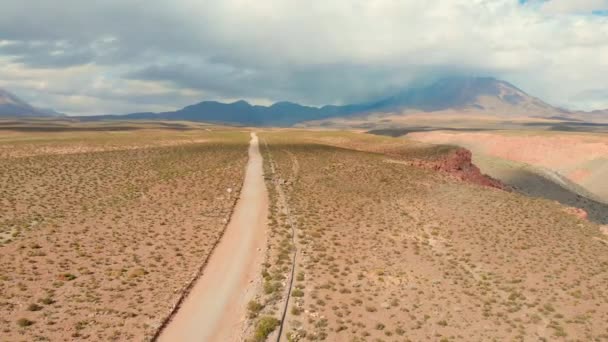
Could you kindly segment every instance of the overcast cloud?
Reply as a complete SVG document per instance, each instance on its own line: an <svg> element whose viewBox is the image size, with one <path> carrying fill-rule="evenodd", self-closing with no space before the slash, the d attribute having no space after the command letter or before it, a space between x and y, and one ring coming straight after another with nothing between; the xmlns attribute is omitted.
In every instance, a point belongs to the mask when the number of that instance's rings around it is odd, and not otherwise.
<svg viewBox="0 0 608 342"><path fill-rule="evenodd" d="M360 102L389 95L410 85L456 74L490 76L504 79L551 103L577 109L608 108L608 12L608 0L427 0L306 0L221 0L126 1L108 0L96 2L76 0L4 0L0 11L0 86L17 94L36 105L74 114L114 113L169 110L207 99L230 100L243 98L259 104L287 100L315 105Z"/></svg>

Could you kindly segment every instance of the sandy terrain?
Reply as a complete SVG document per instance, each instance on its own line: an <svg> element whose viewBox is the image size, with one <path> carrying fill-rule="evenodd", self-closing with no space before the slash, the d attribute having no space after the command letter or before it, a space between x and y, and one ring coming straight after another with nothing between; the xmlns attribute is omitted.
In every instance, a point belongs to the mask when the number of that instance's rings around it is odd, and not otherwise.
<svg viewBox="0 0 608 342"><path fill-rule="evenodd" d="M58 132L14 132L1 136L0 145L10 145L15 155L0 157L0 341L70 341L82 339L101 341L143 341L152 337L198 272L226 226L242 184L247 156L248 134L230 131L182 130L155 130ZM39 151L58 151L78 151L77 153L40 154ZM117 145L138 147L115 151Z"/></svg>
<svg viewBox="0 0 608 342"><path fill-rule="evenodd" d="M160 336L158 341L239 341L243 339L242 335L246 316L246 304L253 296L251 285L260 274L265 242L265 231L268 207L268 198L263 177L262 159L259 149L257 136L253 132L249 152L249 160L241 193L227 228L220 242L214 250L203 273Z"/></svg>
<svg viewBox="0 0 608 342"><path fill-rule="evenodd" d="M409 142L399 139L362 137L342 132L315 133L265 133L262 138L267 139L296 222L296 246L299 253L295 283L285 324L287 336L293 341L379 341L602 340L607 339L608 293L603 285L608 281L608 250L598 226L564 212L562 206L554 202L461 182L434 172L399 163L387 163L384 154L349 150L348 146L359 146L361 140L374 144L378 151L384 145L394 153L397 144L402 143L403 158L408 158Z"/></svg>

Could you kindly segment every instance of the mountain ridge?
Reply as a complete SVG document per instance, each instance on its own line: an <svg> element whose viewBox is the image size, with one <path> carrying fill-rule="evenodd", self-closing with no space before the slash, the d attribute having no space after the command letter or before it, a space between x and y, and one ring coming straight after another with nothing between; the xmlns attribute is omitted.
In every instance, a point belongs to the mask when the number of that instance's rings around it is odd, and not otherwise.
<svg viewBox="0 0 608 342"><path fill-rule="evenodd" d="M152 119L202 121L250 125L280 125L289 126L303 122L340 117L359 116L388 113L406 113L410 111L434 112L448 109L455 110L473 110L491 113L492 115L515 116L558 117L568 117L576 113L553 106L527 93L510 83L491 77L450 77L441 79L427 86L410 88L386 98L365 103L341 105L327 105L319 107L301 105L297 103L286 101L277 102L269 106L253 105L243 100L227 103L215 101L203 101L175 111L145 115L144 118ZM140 114L135 116L128 114L121 117L125 119L141 118ZM117 116L104 116L104 118L120 118Z"/></svg>
<svg viewBox="0 0 608 342"><path fill-rule="evenodd" d="M63 114L47 109L38 108L31 105L5 89L0 88L0 117L6 116L17 117L40 117L59 116L63 116Z"/></svg>
<svg viewBox="0 0 608 342"><path fill-rule="evenodd" d="M507 117L524 116L543 118L561 118L575 120L581 120L602 118L608 110L589 112L571 111L551 105L536 97L530 95L511 83L491 77L445 77L425 86L408 88L391 96L379 100L362 103L340 105L308 106L288 101L280 101L267 106L251 104L243 99L228 103L216 101L203 101L172 111L156 113L150 112L141 112L126 114L83 116L74 117L85 121L106 120L139 120L144 119L179 120L260 126L291 126L299 123L334 118L381 114L406 115L410 112L472 111L484 115L503 116Z"/></svg>

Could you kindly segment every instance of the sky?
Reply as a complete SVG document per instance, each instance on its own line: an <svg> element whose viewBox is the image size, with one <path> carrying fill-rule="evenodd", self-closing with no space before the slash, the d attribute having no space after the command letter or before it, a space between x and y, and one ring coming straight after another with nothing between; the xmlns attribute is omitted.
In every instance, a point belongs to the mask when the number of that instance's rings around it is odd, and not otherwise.
<svg viewBox="0 0 608 342"><path fill-rule="evenodd" d="M241 98L260 105L284 100L312 105L358 103L389 96L404 89L447 76L490 76L505 80L554 105L586 110L608 108L608 0L255 0L171 0L106 0L97 2L77 0L4 0L0 6L0 86L37 106L80 115L172 110L205 100L233 101Z"/></svg>

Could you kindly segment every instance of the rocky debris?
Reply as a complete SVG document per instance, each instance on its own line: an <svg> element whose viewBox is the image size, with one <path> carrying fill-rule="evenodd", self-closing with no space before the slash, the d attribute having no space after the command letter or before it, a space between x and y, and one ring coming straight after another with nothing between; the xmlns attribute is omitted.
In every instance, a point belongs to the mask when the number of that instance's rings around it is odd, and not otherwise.
<svg viewBox="0 0 608 342"><path fill-rule="evenodd" d="M472 152L463 148L458 148L453 151L435 160L425 160L417 159L410 163L414 166L430 169L445 173L467 182L503 190L508 190L507 186L498 180L486 175L482 174L478 167L472 163Z"/></svg>

